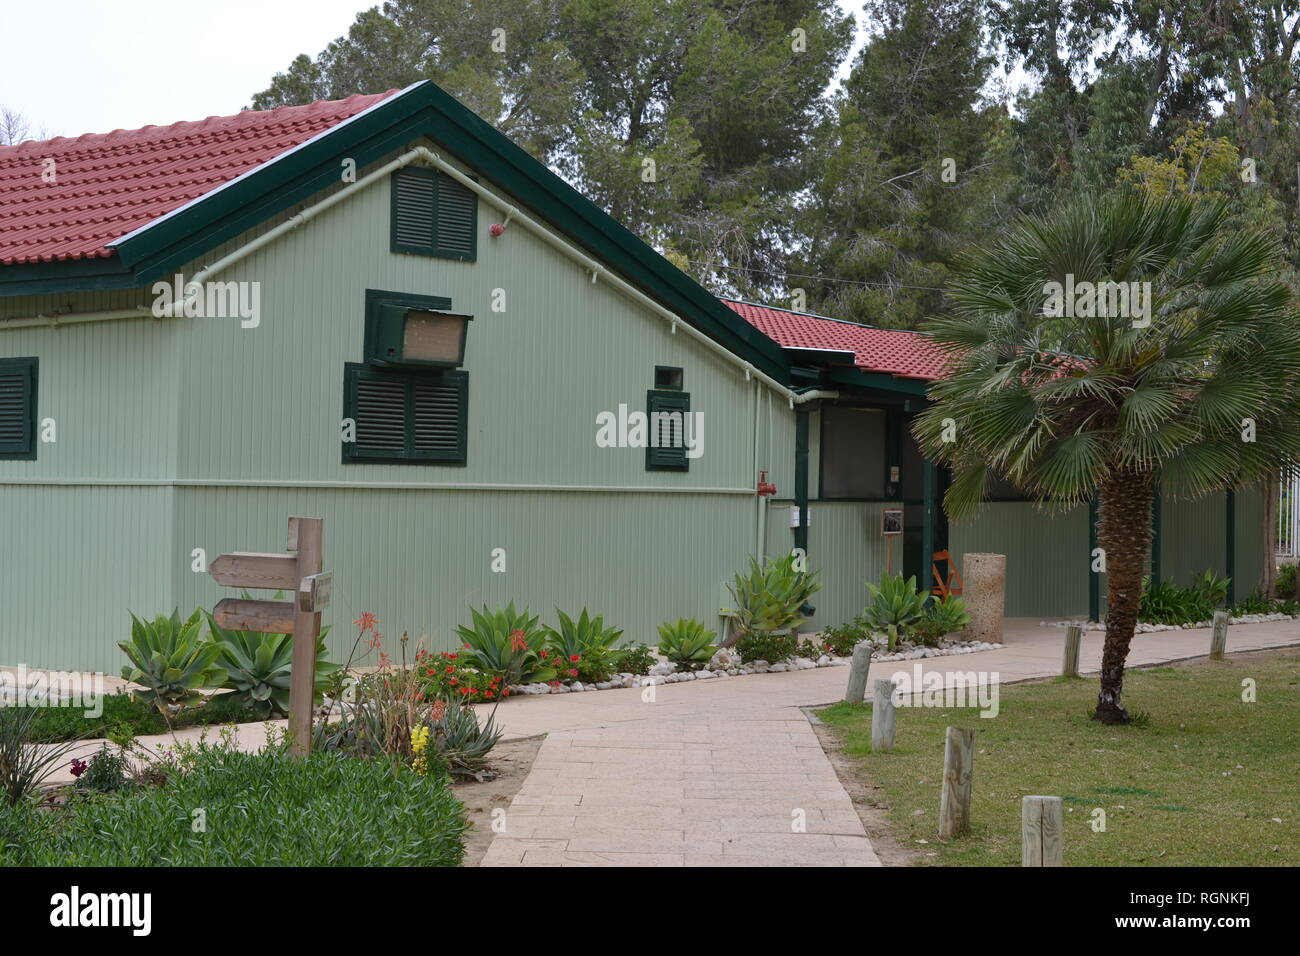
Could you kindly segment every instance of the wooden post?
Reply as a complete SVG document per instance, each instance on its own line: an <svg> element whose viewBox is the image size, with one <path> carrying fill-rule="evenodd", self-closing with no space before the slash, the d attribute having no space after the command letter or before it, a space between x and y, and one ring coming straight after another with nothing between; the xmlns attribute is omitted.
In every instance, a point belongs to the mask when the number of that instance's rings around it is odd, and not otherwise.
<svg viewBox="0 0 1300 956"><path fill-rule="evenodd" d="M1022 800L1022 867L1048 866L1053 867L1063 866L1063 800L1058 796L1025 796Z"/></svg>
<svg viewBox="0 0 1300 956"><path fill-rule="evenodd" d="M864 641L856 644L853 650L848 683L843 701L854 704L859 704L864 701L869 667L872 654L872 645Z"/></svg>
<svg viewBox="0 0 1300 956"><path fill-rule="evenodd" d="M960 836L970 829L970 808L975 730L950 726L946 730L943 778L939 817L939 837L945 840Z"/></svg>
<svg viewBox="0 0 1300 956"><path fill-rule="evenodd" d="M896 717L896 709L892 700L892 696L895 688L893 682L888 680L876 680L874 686L874 692L872 722L872 752L891 752L894 744Z"/></svg>
<svg viewBox="0 0 1300 956"><path fill-rule="evenodd" d="M1082 632L1082 626L1077 622L1072 622L1067 626L1065 638L1063 666L1062 675L1068 677L1079 677L1079 660Z"/></svg>
<svg viewBox="0 0 1300 956"><path fill-rule="evenodd" d="M289 543L296 546L299 589L294 602L295 609L291 672L289 728L292 754L304 756L310 753L315 679L316 648L320 632L320 613L309 595L304 596L303 581L322 572L322 518L290 517Z"/></svg>
<svg viewBox="0 0 1300 956"><path fill-rule="evenodd" d="M1223 660L1225 651L1228 625L1228 613L1222 609L1214 612L1210 651L1210 660Z"/></svg>

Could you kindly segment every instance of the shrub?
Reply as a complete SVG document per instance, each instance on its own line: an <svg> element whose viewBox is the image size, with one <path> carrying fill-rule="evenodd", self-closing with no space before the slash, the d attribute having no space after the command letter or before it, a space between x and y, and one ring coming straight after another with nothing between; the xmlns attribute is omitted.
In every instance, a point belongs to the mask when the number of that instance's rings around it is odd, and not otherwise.
<svg viewBox="0 0 1300 956"><path fill-rule="evenodd" d="M198 609L183 623L175 610L170 616L159 615L153 622L143 621L132 614L132 638L117 644L132 663L121 672L124 679L144 687L133 692L137 698L152 703L160 709L192 705L201 700L200 689L219 687L226 678L226 671L216 663L220 650L216 645L201 639L202 618Z"/></svg>
<svg viewBox="0 0 1300 956"><path fill-rule="evenodd" d="M617 666L619 671L643 676L648 674L650 668L657 662L657 658L653 651L643 642L623 648L619 648L620 656Z"/></svg>
<svg viewBox="0 0 1300 956"><path fill-rule="evenodd" d="M212 616L207 614L210 632L220 651L216 663L226 671L226 678L222 686L229 689L237 700L260 720L289 714L293 635L225 630L218 626ZM340 665L327 661L325 639L329 627L322 629L316 647L314 704L318 706Z"/></svg>
<svg viewBox="0 0 1300 956"><path fill-rule="evenodd" d="M74 801L57 813L30 806L0 809L0 864L32 866L458 866L463 860L462 836L469 826L443 775L422 776L387 761L356 760L339 753L322 753L295 760L277 745L252 755L220 746L200 745L162 787L124 789L94 800ZM203 807L207 826L195 833L193 809Z"/></svg>
<svg viewBox="0 0 1300 956"><path fill-rule="evenodd" d="M124 754L113 750L106 743L92 756L88 762L74 761L75 790L89 792L108 793L123 789L128 785L130 766Z"/></svg>
<svg viewBox="0 0 1300 956"><path fill-rule="evenodd" d="M1267 614L1273 611L1275 602L1267 598L1257 590L1233 605L1229 610L1230 616L1237 617L1247 615L1254 615Z"/></svg>
<svg viewBox="0 0 1300 956"><path fill-rule="evenodd" d="M841 625L827 628L821 634L822 652L841 657L850 657L857 644L871 639L873 633L860 618Z"/></svg>
<svg viewBox="0 0 1300 956"><path fill-rule="evenodd" d="M1148 578L1143 578L1143 589L1140 599L1138 617L1142 622L1173 625L1205 622L1212 618L1214 612L1225 600L1229 579L1217 577L1209 570L1193 580L1190 587L1181 587L1166 578L1154 583Z"/></svg>
<svg viewBox="0 0 1300 956"><path fill-rule="evenodd" d="M1275 593L1280 598L1296 598L1297 564L1285 564L1278 567L1275 582Z"/></svg>
<svg viewBox="0 0 1300 956"><path fill-rule="evenodd" d="M901 633L921 620L925 612L926 596L917 591L915 575L905 580L901 575L886 575L882 576L879 586L867 583L871 602L863 613L863 619L873 630L882 631L888 635L888 647L892 652Z"/></svg>
<svg viewBox="0 0 1300 956"><path fill-rule="evenodd" d="M802 609L807 600L822 587L816 579L817 572L809 573L796 570L794 554L775 561L767 560L761 565L751 557L748 574L737 574L734 581L728 588L734 600L739 635L793 629L803 622Z"/></svg>
<svg viewBox="0 0 1300 956"><path fill-rule="evenodd" d="M517 612L512 601L506 608L493 611L484 606L482 613L471 610L474 625L457 627L458 633L463 642L465 663L479 670L502 677L504 685L549 681L557 676L555 668L547 665L542 655L545 651L545 634L537 628L538 617L528 615L528 611Z"/></svg>
<svg viewBox="0 0 1300 956"><path fill-rule="evenodd" d="M429 719L420 727L426 732L427 754L448 772L455 776L470 777L481 780L486 779L487 757L504 733L496 724L491 714L481 726L472 707L453 704L431 707Z"/></svg>
<svg viewBox="0 0 1300 956"><path fill-rule="evenodd" d="M84 738L106 737L119 735L142 736L164 734L169 731L169 723L153 705L137 699L126 690L102 696L102 714L88 717L82 707L45 707L32 709L36 716L29 730L31 742L45 743ZM170 719L171 730L191 726L251 721L255 717L232 693L205 697L201 704L186 709Z"/></svg>
<svg viewBox="0 0 1300 956"><path fill-rule="evenodd" d="M798 640L796 635L785 633L760 632L747 633L741 636L735 645L735 650L740 656L742 662L747 664L757 660L762 660L772 663L788 661L796 655Z"/></svg>
<svg viewBox="0 0 1300 956"><path fill-rule="evenodd" d="M602 616L590 617L585 607L576 622L563 612L556 609L560 625L559 630L547 628L547 650L558 659L554 664L562 674L569 670L576 670L577 674L569 675L586 682L599 682L608 680L622 655L614 646L622 635L622 630L611 627L605 627Z"/></svg>
<svg viewBox="0 0 1300 956"><path fill-rule="evenodd" d="M479 671L466 665L461 655L453 652L442 652L436 655L420 649L415 656L415 670L425 698L470 703L496 700L510 695L509 688L504 686L502 676Z"/></svg>
<svg viewBox="0 0 1300 956"><path fill-rule="evenodd" d="M949 595L945 599L932 601L929 605L924 616L912 626L911 633L918 643L932 646L938 644L941 639L948 634L964 630L969 626L969 615L963 600L956 595Z"/></svg>
<svg viewBox="0 0 1300 956"><path fill-rule="evenodd" d="M660 639L659 650L669 660L681 668L696 670L709 662L716 650L713 641L716 636L715 632L707 630L704 624L693 618L662 624L658 629Z"/></svg>

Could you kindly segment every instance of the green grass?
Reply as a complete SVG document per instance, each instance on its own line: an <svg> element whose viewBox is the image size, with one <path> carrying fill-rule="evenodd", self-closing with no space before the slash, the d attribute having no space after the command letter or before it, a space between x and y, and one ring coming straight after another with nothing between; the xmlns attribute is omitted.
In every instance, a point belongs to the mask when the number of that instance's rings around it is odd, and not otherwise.
<svg viewBox="0 0 1300 956"><path fill-rule="evenodd" d="M42 807L27 803L12 807L0 800L0 866L456 866L462 862L466 824L462 804L452 795L444 776L418 777L411 769L382 760L362 760L332 751L297 761L279 747L251 755L216 746L195 747L180 772L173 772L162 787L137 786L111 793L72 798L64 807Z"/></svg>
<svg viewBox="0 0 1300 956"><path fill-rule="evenodd" d="M84 738L98 738L116 734L125 729L136 737L169 733L167 723L153 704L136 700L124 692L104 695L102 713L99 717L86 717L82 707L42 707L33 722L31 736L33 742L45 743ZM212 697L201 707L187 708L171 719L174 730L191 726L255 721L256 717L249 709L240 705L233 694L220 694Z"/></svg>
<svg viewBox="0 0 1300 956"><path fill-rule="evenodd" d="M981 720L976 709L898 708L895 752L875 755L870 750L870 706L837 704L818 713L862 776L876 786L901 844L922 853L921 865L1020 865L1020 799L1026 795L1060 795L1064 800L1066 866L1300 865L1300 790L1296 781L1300 723L1300 654L1288 649L1265 656L1129 672L1125 682L1125 706L1146 716L1142 723L1123 727L1103 726L1089 718L1098 689L1094 678L1002 687L999 716ZM946 844L937 840L937 823L945 728L950 725L976 728L971 833ZM1106 811L1106 832L1093 832L1090 824L1095 807ZM1255 679L1257 703L1242 702L1242 680Z"/></svg>

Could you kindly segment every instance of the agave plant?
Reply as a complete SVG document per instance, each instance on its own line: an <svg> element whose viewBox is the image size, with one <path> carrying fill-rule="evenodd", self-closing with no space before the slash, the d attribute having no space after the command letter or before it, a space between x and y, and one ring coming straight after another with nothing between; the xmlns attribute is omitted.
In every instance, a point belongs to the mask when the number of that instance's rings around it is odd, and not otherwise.
<svg viewBox="0 0 1300 956"><path fill-rule="evenodd" d="M901 631L921 620L925 612L925 596L917 591L915 575L905 580L901 575L882 575L879 586L866 582L871 602L862 614L869 626L888 635L888 646L891 651L895 648Z"/></svg>
<svg viewBox="0 0 1300 956"><path fill-rule="evenodd" d="M261 719L287 715L289 711L293 637L285 634L233 631L221 628L209 613L208 618L210 632L220 651L217 662L226 672L226 679L222 686L227 688ZM325 626L319 635L315 656L314 705L319 704L333 674L341 667L326 660L325 638L329 628Z"/></svg>
<svg viewBox="0 0 1300 956"><path fill-rule="evenodd" d="M663 624L658 629L660 639L659 650L671 661L680 667L696 669L709 661L717 649L713 644L715 633L706 629L705 625L695 619L691 618Z"/></svg>
<svg viewBox="0 0 1300 956"><path fill-rule="evenodd" d="M596 682L608 679L626 653L613 647L624 632L620 629L604 626L603 616L590 617L585 607L577 621L557 609L556 613L560 623L559 629L546 628L548 650L562 661L575 664L581 680Z"/></svg>
<svg viewBox="0 0 1300 956"><path fill-rule="evenodd" d="M922 619L913 625L913 630L923 643L936 643L945 635L967 629L970 621L966 606L962 598L951 594L940 600L931 601Z"/></svg>
<svg viewBox="0 0 1300 956"><path fill-rule="evenodd" d="M493 611L484 606L481 613L471 609L473 626L459 626L457 631L464 645L466 663L482 671L501 676L507 686L516 684L549 681L556 677L556 669L545 662L550 653L545 650L545 634L537 627L538 617L530 615L527 609L519 613L511 602L506 608Z"/></svg>
<svg viewBox="0 0 1300 956"><path fill-rule="evenodd" d="M735 602L737 632L726 641L726 646L732 645L747 633L768 632L796 628L803 620L802 609L810 596L820 590L821 585L816 579L818 572L796 571L796 558L792 554L775 561L767 560L761 565L751 557L748 574L737 574L733 584L727 586Z"/></svg>
<svg viewBox="0 0 1300 956"><path fill-rule="evenodd" d="M197 703L201 698L200 689L219 687L226 680L226 670L216 663L221 650L216 644L201 640L203 620L198 609L183 623L175 610L170 616L159 615L152 623L132 615L132 639L118 644L132 664L122 669L122 678L143 688L132 691L137 699L152 703L161 710Z"/></svg>
<svg viewBox="0 0 1300 956"><path fill-rule="evenodd" d="M453 703L445 707L440 716L430 718L428 722L436 753L451 774L481 780L486 779L483 772L487 767L487 756L499 741L504 732L495 722L492 714L481 725L473 708Z"/></svg>

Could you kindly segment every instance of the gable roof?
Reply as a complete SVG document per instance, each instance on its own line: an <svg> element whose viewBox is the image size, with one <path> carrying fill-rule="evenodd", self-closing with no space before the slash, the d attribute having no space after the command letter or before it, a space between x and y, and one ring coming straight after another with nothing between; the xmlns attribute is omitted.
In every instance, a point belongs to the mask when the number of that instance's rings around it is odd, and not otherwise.
<svg viewBox="0 0 1300 956"><path fill-rule="evenodd" d="M114 257L110 244L292 149L397 92L390 92L240 114L165 125L0 147L0 265ZM52 182L43 174L48 167L54 173Z"/></svg>
<svg viewBox="0 0 1300 956"><path fill-rule="evenodd" d="M395 93L381 94L367 107L363 96L349 108L346 100L290 109L321 111L322 131L284 144L284 151L251 167L237 161L238 149L211 158L230 174L195 198L183 201L135 230L106 242L100 237L73 238L85 230L83 224L65 220L48 227L60 243L84 242L90 251L107 247L117 254L0 264L0 296L144 287L285 210L338 183L341 163L351 159L358 170L423 138L430 138L509 198L714 341L778 381L788 380L791 362L782 349L537 160L432 82L422 81ZM116 175L95 181L94 194L127 193L136 187L133 166L119 166ZM256 124L256 114L230 118ZM10 184L0 184L0 201L8 195ZM233 130L225 134L238 143L242 136ZM9 228L0 225L0 240Z"/></svg>
<svg viewBox="0 0 1300 956"><path fill-rule="evenodd" d="M881 329L829 318L735 300L723 299L724 304L786 349L807 349L834 350L853 354L853 365L863 371L885 374L902 379L932 381L942 376L945 360L943 353L923 333Z"/></svg>

